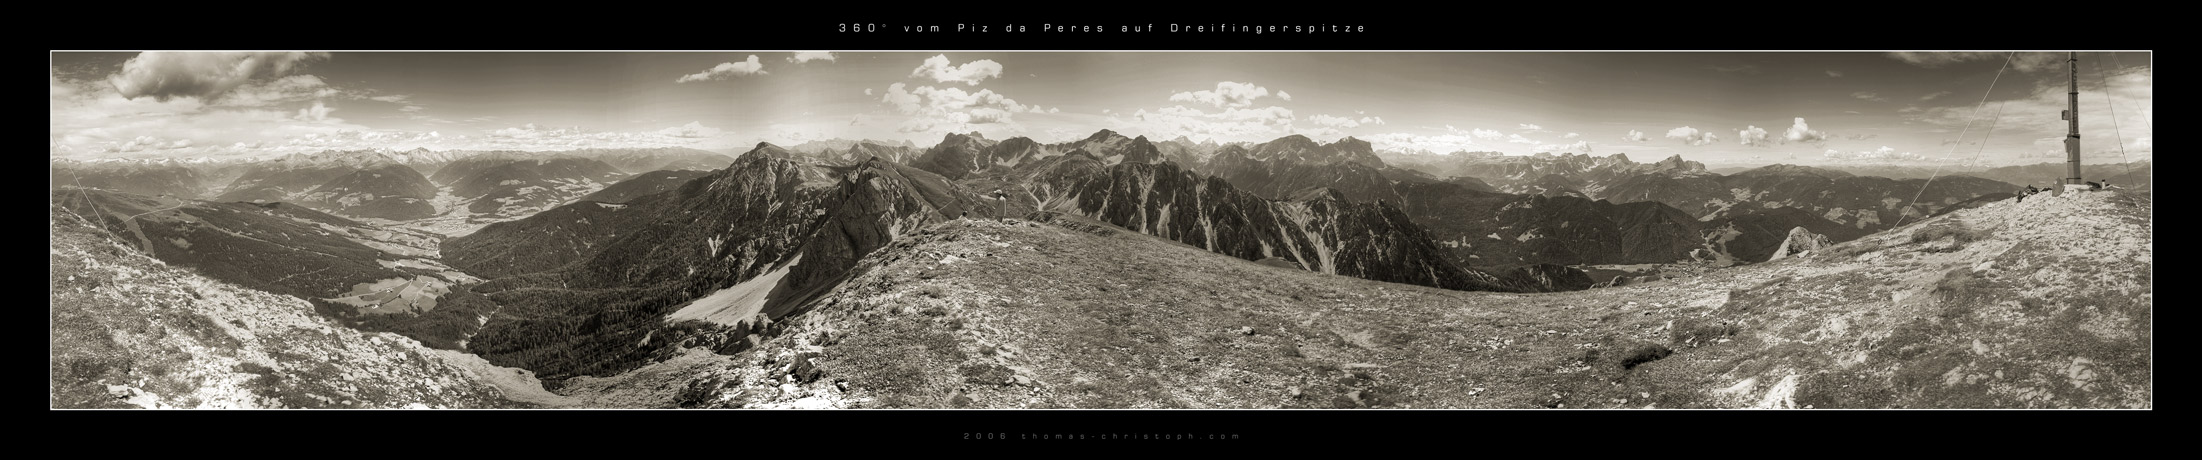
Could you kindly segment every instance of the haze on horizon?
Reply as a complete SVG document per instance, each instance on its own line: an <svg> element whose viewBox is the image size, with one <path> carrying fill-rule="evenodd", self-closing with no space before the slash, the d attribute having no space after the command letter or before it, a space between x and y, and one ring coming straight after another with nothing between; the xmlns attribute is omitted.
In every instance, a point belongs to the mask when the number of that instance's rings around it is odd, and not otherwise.
<svg viewBox="0 0 2202 460"><path fill-rule="evenodd" d="M784 145L827 139L870 139L932 145L949 132L978 132L995 139L1023 136L1050 143L1079 139L1101 129L1156 139L1259 143L1297 133L1327 143L1350 135L1392 151L1625 154L1640 163L1676 155L1713 165L1950 164L1975 159L1984 166L2061 161L2067 84L2064 52L1972 53L1354 52L1131 53L1117 52L655 52L651 53L223 52L55 53L50 66L50 157L71 159L234 158L368 148L451 150L559 150L674 146L737 152L761 141ZM2089 162L2141 160L2152 156L2151 52L2080 53L2082 135Z"/></svg>

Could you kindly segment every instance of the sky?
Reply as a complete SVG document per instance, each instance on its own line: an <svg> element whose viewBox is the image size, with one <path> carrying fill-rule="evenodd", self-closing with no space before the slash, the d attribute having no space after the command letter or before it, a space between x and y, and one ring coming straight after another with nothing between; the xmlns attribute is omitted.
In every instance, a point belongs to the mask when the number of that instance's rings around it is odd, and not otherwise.
<svg viewBox="0 0 2202 460"><path fill-rule="evenodd" d="M2062 160L2068 78L2064 52L1878 53L1871 52L1699 53L1639 52L777 52L238 52L52 53L50 70L51 158L257 157L349 149L532 150L678 146L740 152L761 141L785 146L818 139L906 140L929 147L951 132L978 132L994 140L1023 136L1050 143L1083 138L1101 129L1151 138L1261 142L1296 133L1327 142L1350 136L1397 151L1624 154L1639 162L1677 156L1710 164L2027 164ZM2082 52L2080 56L2081 126L2087 161L2149 158L2152 148L2152 55L2145 52Z"/></svg>

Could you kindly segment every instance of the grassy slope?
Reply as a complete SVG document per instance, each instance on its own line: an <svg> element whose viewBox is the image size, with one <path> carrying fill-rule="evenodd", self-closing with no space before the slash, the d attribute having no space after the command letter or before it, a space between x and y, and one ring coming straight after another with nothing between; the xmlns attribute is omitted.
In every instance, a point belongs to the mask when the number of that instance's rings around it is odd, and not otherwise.
<svg viewBox="0 0 2202 460"><path fill-rule="evenodd" d="M1330 407L1492 408L1915 407L2151 407L2151 246L2147 209L2126 195L2091 194L2076 198L1989 205L1836 246L1822 254L1622 288L1532 295L1446 291L1263 266L1100 225L1066 226L1025 222L953 221L929 228L880 251L844 285L759 348L728 357L697 353L621 376L576 386L600 405L766 407L1323 408Z"/></svg>
<svg viewBox="0 0 2202 460"><path fill-rule="evenodd" d="M65 211L55 210L51 230L51 408L214 407L239 408L290 408L403 407L416 404L440 407L513 407L496 390L476 382L477 377L427 348L394 334L356 332L317 316L305 301L211 280L188 269L170 266L145 256Z"/></svg>

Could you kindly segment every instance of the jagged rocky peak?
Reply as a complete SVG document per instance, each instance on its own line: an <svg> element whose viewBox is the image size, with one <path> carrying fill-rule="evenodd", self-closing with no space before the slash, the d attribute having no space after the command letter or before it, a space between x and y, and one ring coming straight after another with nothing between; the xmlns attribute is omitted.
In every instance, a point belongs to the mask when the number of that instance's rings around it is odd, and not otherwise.
<svg viewBox="0 0 2202 460"><path fill-rule="evenodd" d="M1331 144L1336 149L1342 152L1351 152L1356 153L1365 152L1373 154L1373 146L1368 142L1351 136L1347 136Z"/></svg>
<svg viewBox="0 0 2202 460"><path fill-rule="evenodd" d="M1261 161L1285 160L1307 163L1333 164L1350 162L1380 168L1384 166L1383 161L1374 153L1372 145L1365 141L1350 137L1328 144L1319 143L1303 135L1294 134L1254 146L1247 151L1247 156Z"/></svg>
<svg viewBox="0 0 2202 460"><path fill-rule="evenodd" d="M1805 257L1833 244L1828 237L1814 233L1804 227L1800 226L1792 229L1783 243L1779 246L1768 260L1773 261L1791 257Z"/></svg>
<svg viewBox="0 0 2202 460"><path fill-rule="evenodd" d="M789 159L795 158L792 152L783 148L768 142L759 142L753 149L741 155L742 159L755 155L772 158Z"/></svg>
<svg viewBox="0 0 2202 460"><path fill-rule="evenodd" d="M1655 167L1662 170L1679 171L1704 171L1706 168L1702 163L1684 160L1680 154L1676 154L1655 163Z"/></svg>
<svg viewBox="0 0 2202 460"><path fill-rule="evenodd" d="M1108 140L1114 137L1121 137L1121 135L1109 129L1102 129L1085 139L1086 142L1100 142Z"/></svg>

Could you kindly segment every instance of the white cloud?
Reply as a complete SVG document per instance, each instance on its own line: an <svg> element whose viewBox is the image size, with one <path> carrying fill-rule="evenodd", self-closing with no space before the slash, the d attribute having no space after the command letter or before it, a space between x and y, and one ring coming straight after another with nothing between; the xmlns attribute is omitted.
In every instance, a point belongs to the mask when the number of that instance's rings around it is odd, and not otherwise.
<svg viewBox="0 0 2202 460"><path fill-rule="evenodd" d="M660 135L681 138L706 138L719 136L723 131L716 128L707 127L698 122L693 121L685 125L670 127L655 132Z"/></svg>
<svg viewBox="0 0 2202 460"><path fill-rule="evenodd" d="M1286 92L1281 90L1276 92L1276 96L1280 99L1287 101L1291 101L1293 97Z"/></svg>
<svg viewBox="0 0 2202 460"><path fill-rule="evenodd" d="M1686 126L1670 130L1666 135L1667 138L1680 140L1686 144L1694 146L1711 144L1719 141L1719 137L1715 133L1700 131L1691 127Z"/></svg>
<svg viewBox="0 0 2202 460"><path fill-rule="evenodd" d="M787 58L787 62L802 63L816 60L829 62L837 60L832 52L798 52Z"/></svg>
<svg viewBox="0 0 2202 460"><path fill-rule="evenodd" d="M1589 154L1595 152L1588 141L1578 141L1578 142L1567 144L1539 144L1533 147L1533 152L1560 152Z"/></svg>
<svg viewBox="0 0 2202 460"><path fill-rule="evenodd" d="M1926 68L1935 68L1957 63L1976 61L2003 61L2009 55L2011 71L2028 72L2058 68L2064 65L2067 53L2039 52L2023 52L2019 53L1999 52L1893 52L1886 55L1893 59Z"/></svg>
<svg viewBox="0 0 2202 460"><path fill-rule="evenodd" d="M699 73L682 76L675 82L680 83L721 80L739 76L761 74L766 74L759 59L756 55L749 55L745 61L723 63Z"/></svg>
<svg viewBox="0 0 2202 460"><path fill-rule="evenodd" d="M1140 109L1126 117L1111 117L1119 131L1143 132L1152 138L1170 138L1181 136L1196 140L1207 139L1221 142L1244 141L1264 141L1295 132L1313 136L1326 135L1335 130L1327 127L1313 130L1294 130L1293 123L1297 118L1293 110L1273 106L1254 108L1228 108L1220 112L1211 112L1179 105L1152 110Z"/></svg>
<svg viewBox="0 0 2202 460"><path fill-rule="evenodd" d="M1992 122L1994 127L1989 133L1993 139L2059 137L2064 135L2069 123L2060 117L2069 106L2069 81L2061 76L2051 78L2014 80L2007 75L1985 107L1972 100L1958 100L1954 105L1943 107L1930 106L1898 112L1904 122L1920 124L1923 131L1962 133L1970 122L1972 133L1979 133ZM2108 92L2098 85L2083 85L2080 112L2080 129L2084 139L2133 139L2152 136L2152 127L2145 118L2135 119L2134 115L2152 109L2153 88L2150 75L2142 68L2129 68L2122 72L2110 71ZM2125 119L2112 121L2110 106L2105 102L2115 102L2116 113ZM2111 142L2094 141L2086 145L2116 145ZM2006 92L2007 85L2017 85L2021 88Z"/></svg>
<svg viewBox="0 0 2202 460"><path fill-rule="evenodd" d="M1833 70L1825 70L1826 74L1831 77L1839 78L1844 76L1844 73L1839 71Z"/></svg>
<svg viewBox="0 0 2202 460"><path fill-rule="evenodd" d="M1891 147L1883 146L1877 149L1849 152L1844 152L1833 149L1827 149L1821 157L1831 160L1845 162L1880 162L1885 163L1934 161L1938 159L1908 152L1899 152ZM1939 159L1945 161L1951 159Z"/></svg>
<svg viewBox="0 0 2202 460"><path fill-rule="evenodd" d="M1422 135L1407 133L1388 133L1357 137L1368 141L1374 146L1381 149L1406 151L1415 150L1446 153L1484 149L1488 147L1477 142L1472 132L1446 126L1447 133L1439 135Z"/></svg>
<svg viewBox="0 0 2202 460"><path fill-rule="evenodd" d="M547 128L531 123L489 131L481 138L461 137L442 141L454 141L463 148L493 150L525 150L534 151L591 148L627 148L677 146L687 146L703 148L722 148L742 145L724 130L703 125L699 121L686 124L653 130L628 132L587 130L577 127ZM426 141L438 141L432 131ZM366 133L370 138L378 134ZM384 138L398 135L394 132Z"/></svg>
<svg viewBox="0 0 2202 460"><path fill-rule="evenodd" d="M1858 99L1879 102L1886 102L1887 100L1872 92L1861 91L1852 93L1851 96Z"/></svg>
<svg viewBox="0 0 2202 460"><path fill-rule="evenodd" d="M1540 144L1540 142L1535 140L1529 139L1519 134L1512 134L1507 136L1507 142L1512 143L1530 144L1533 145Z"/></svg>
<svg viewBox="0 0 2202 460"><path fill-rule="evenodd" d="M1738 136L1741 143L1748 146L1757 146L1762 147L1772 145L1767 137L1768 133L1765 129L1752 126L1748 126L1747 128L1739 131Z"/></svg>
<svg viewBox="0 0 2202 460"><path fill-rule="evenodd" d="M315 101L311 106L300 110L295 117L297 120L316 122L331 121L333 120L327 116L335 110L330 108L320 101ZM332 121L343 121L338 118Z"/></svg>
<svg viewBox="0 0 2202 460"><path fill-rule="evenodd" d="M1202 102L1220 108L1249 107L1258 99L1272 94L1266 88L1249 83L1225 81L1217 83L1215 89L1175 93L1168 99L1173 102ZM1278 97L1289 100L1283 96Z"/></svg>
<svg viewBox="0 0 2202 460"><path fill-rule="evenodd" d="M1926 94L1919 98L1920 101L1929 101L1944 96L1952 94L1950 91L1940 91L1932 93Z"/></svg>
<svg viewBox="0 0 2202 460"><path fill-rule="evenodd" d="M134 152L150 150L170 150L187 148L192 146L193 142L189 139L164 140L156 137L148 136L138 136L120 145L111 145L100 149L106 152Z"/></svg>
<svg viewBox="0 0 2202 460"><path fill-rule="evenodd" d="M1361 122L1349 117L1340 117L1323 114L1316 114L1308 119L1318 125L1337 128L1351 128L1360 126Z"/></svg>
<svg viewBox="0 0 2202 460"><path fill-rule="evenodd" d="M1621 139L1634 142L1648 142L1648 137L1645 133L1635 130L1631 130Z"/></svg>
<svg viewBox="0 0 2202 460"><path fill-rule="evenodd" d="M1539 132L1543 131L1541 126L1534 124L1528 124L1524 123L1522 124L1518 124L1518 129L1530 132Z"/></svg>
<svg viewBox="0 0 2202 460"><path fill-rule="evenodd" d="M1784 134L1783 140L1787 142L1816 143L1821 143L1827 140L1827 134L1821 131L1811 130L1806 123L1804 118L1796 117L1794 121L1793 125L1786 130Z"/></svg>
<svg viewBox="0 0 2202 460"><path fill-rule="evenodd" d="M970 92L956 87L940 88L925 86L909 89L905 83L893 83L880 100L892 106L901 114L911 116L898 126L899 132L916 133L946 129L957 131L970 129L972 125L1001 124L1013 130L1018 129L1013 120L1014 113L1043 113L1047 111L1037 106L1029 106L987 89Z"/></svg>
<svg viewBox="0 0 2202 460"><path fill-rule="evenodd" d="M1561 137L1564 139L1574 139L1580 137L1580 133L1570 132Z"/></svg>
<svg viewBox="0 0 2202 460"><path fill-rule="evenodd" d="M1475 129L1470 132L1475 137L1481 139L1500 139L1505 137L1505 134L1495 130Z"/></svg>
<svg viewBox="0 0 2202 460"><path fill-rule="evenodd" d="M1003 68L999 63L991 60L979 60L959 65L952 65L948 58L943 54L927 59L908 76L930 78L937 82L959 82L969 85L975 85L988 78L997 78L1001 76Z"/></svg>
<svg viewBox="0 0 2202 460"><path fill-rule="evenodd" d="M256 84L247 84L239 86L219 97L213 99L216 105L239 107L260 107L318 99L352 95L329 86L321 78L311 75L292 75ZM400 103L405 102L410 96L396 95L368 97L373 100Z"/></svg>
<svg viewBox="0 0 2202 460"><path fill-rule="evenodd" d="M1361 124L1382 125L1386 124L1384 120L1380 117L1366 116L1359 120Z"/></svg>
<svg viewBox="0 0 2202 460"><path fill-rule="evenodd" d="M121 71L107 79L124 99L151 97L160 102L184 96L204 100L217 98L250 81L260 77L275 78L284 76L303 63L328 58L328 53L284 52L144 52L125 61Z"/></svg>

